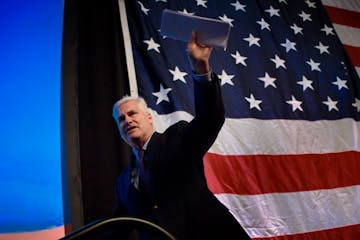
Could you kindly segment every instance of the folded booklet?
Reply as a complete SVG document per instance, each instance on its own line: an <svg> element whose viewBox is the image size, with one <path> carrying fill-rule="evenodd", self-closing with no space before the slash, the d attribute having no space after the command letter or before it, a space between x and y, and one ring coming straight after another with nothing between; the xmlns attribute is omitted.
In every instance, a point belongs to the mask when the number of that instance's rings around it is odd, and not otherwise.
<svg viewBox="0 0 360 240"><path fill-rule="evenodd" d="M161 22L161 26L160 31L161 35L177 40L187 42L191 39L191 35L192 31L197 31L197 39L198 43L203 44L209 46L218 46L226 48L228 40L230 33L230 24L226 22L220 20L191 15L189 14L181 13L167 9L164 9L162 13Z"/></svg>

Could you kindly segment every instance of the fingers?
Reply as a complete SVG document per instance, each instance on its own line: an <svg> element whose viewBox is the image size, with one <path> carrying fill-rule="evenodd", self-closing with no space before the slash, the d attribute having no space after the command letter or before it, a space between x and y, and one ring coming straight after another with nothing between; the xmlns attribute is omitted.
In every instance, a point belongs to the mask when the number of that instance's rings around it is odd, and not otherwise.
<svg viewBox="0 0 360 240"><path fill-rule="evenodd" d="M198 42L198 35L196 31L194 29L191 34L191 40L190 38L189 44L193 44L193 45L198 47L204 49L204 48L211 49L212 47Z"/></svg>
<svg viewBox="0 0 360 240"><path fill-rule="evenodd" d="M204 58L202 57L209 58L207 57L211 54L212 48L212 46L209 46L204 44L198 43L198 35L196 31L194 29L191 33L191 38L189 42L188 43L187 53L191 56L195 58Z"/></svg>

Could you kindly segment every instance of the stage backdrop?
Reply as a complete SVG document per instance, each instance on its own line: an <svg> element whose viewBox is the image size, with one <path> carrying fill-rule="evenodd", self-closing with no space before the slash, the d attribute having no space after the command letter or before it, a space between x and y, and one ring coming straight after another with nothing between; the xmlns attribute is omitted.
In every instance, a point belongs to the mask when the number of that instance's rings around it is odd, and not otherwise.
<svg viewBox="0 0 360 240"><path fill-rule="evenodd" d="M179 119L190 120L194 114L191 73L185 52L186 44L161 35L160 22L163 9L170 9L187 14L213 18L228 22L231 26L230 38L226 49L214 48L211 60L212 70L219 75L226 108L226 121L216 141L207 154L204 161L209 188L228 209L253 239L281 240L304 239L342 239L351 240L360 236L360 204L359 200L360 178L358 171L360 167L360 102L359 59L360 36L359 31L359 0L293 0L268 0L264 1L242 0L217 1L211 0L181 1L139 0L125 2L131 41L130 45L135 63L135 75L129 75L138 88L134 91L146 99L153 111L158 130L162 131Z"/></svg>
<svg viewBox="0 0 360 240"><path fill-rule="evenodd" d="M163 124L157 126L160 131L180 119L190 120L193 114L191 89L192 83L185 52L186 45L159 35L161 11L166 8L191 14L220 19L232 24L230 39L227 49L215 49L212 58L213 70L220 75L227 109L225 125L216 142L205 159L209 187L228 208L254 239L335 239L354 239L358 236L360 219L359 206L359 113L360 109L359 70L359 0L308 0L304 1L276 0L255 1L251 0L230 0L226 1L210 0L177 1L169 0L130 0L126 2L130 34L124 32L125 44L130 44L135 61L138 93L146 98L154 112L154 116ZM72 0L66 2L64 29L63 86L67 93L64 97L66 148L70 190L71 224L75 228L102 217L111 216L116 176L129 158L120 151L122 147L111 113L112 103L125 93L129 93L125 74L127 70L124 61L123 40L119 23L117 0L103 1Z"/></svg>
<svg viewBox="0 0 360 240"><path fill-rule="evenodd" d="M63 1L59 0L54 1L40 0L27 1L23 0L1 0L0 5L0 150L0 239L22 240L31 239L57 239L64 235L64 229L60 159L60 80Z"/></svg>

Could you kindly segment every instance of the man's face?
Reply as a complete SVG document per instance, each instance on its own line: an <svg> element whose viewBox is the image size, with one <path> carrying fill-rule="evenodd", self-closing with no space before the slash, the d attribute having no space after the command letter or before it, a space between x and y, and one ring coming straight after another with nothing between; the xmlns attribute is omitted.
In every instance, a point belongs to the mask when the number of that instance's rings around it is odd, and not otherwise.
<svg viewBox="0 0 360 240"><path fill-rule="evenodd" d="M153 120L151 114L143 109L137 101L133 100L129 100L121 104L118 109L119 116L117 120L119 125L120 134L125 141L133 147L141 148L143 145L151 135L153 131L153 125L152 127Z"/></svg>

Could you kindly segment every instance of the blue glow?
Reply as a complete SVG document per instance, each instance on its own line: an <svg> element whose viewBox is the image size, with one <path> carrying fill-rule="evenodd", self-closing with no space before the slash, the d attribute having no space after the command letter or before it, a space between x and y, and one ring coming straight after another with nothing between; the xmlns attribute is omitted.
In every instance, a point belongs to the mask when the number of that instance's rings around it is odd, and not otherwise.
<svg viewBox="0 0 360 240"><path fill-rule="evenodd" d="M63 9L63 1L34 0L30 1L20 0L1 0L0 5L0 143L0 187L1 191L0 204L0 233L32 231L45 229L64 224L62 202L60 150L60 88L61 66L61 52Z"/></svg>

